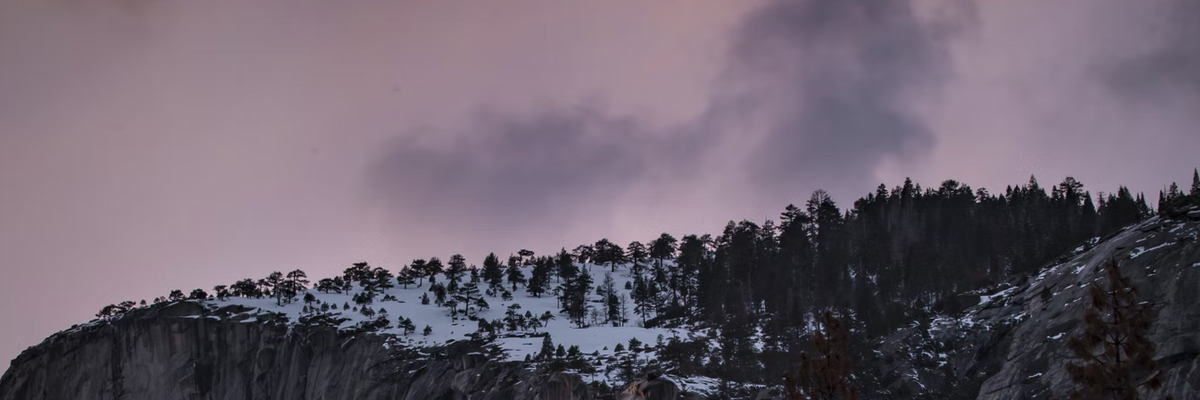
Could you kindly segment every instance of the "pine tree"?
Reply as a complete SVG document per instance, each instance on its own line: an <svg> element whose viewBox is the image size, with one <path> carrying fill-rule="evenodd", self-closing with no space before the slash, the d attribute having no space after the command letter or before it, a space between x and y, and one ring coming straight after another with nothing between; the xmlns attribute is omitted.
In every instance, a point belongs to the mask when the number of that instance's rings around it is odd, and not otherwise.
<svg viewBox="0 0 1200 400"><path fill-rule="evenodd" d="M671 235L666 233L662 233L659 238L655 239L652 243L649 253L651 257L655 258L657 262L657 269L662 269L664 260L674 257L676 249L677 240Z"/></svg>
<svg viewBox="0 0 1200 400"><path fill-rule="evenodd" d="M527 263L532 260L535 254L532 250L522 249L518 251L518 255L522 264Z"/></svg>
<svg viewBox="0 0 1200 400"><path fill-rule="evenodd" d="M432 275L425 259L414 259L408 267L412 272L413 277L418 279L417 288L422 287L424 282L424 277Z"/></svg>
<svg viewBox="0 0 1200 400"><path fill-rule="evenodd" d="M230 292L226 285L217 285L213 287L214 295L220 300L224 300L230 296Z"/></svg>
<svg viewBox="0 0 1200 400"><path fill-rule="evenodd" d="M462 281L463 274L467 272L465 258L459 254L455 254L449 259L445 273L448 280L456 285Z"/></svg>
<svg viewBox="0 0 1200 400"><path fill-rule="evenodd" d="M553 260L547 257L541 257L533 262L533 267L527 285L527 291L528 293L540 298L550 284L549 279L550 272L554 267Z"/></svg>
<svg viewBox="0 0 1200 400"><path fill-rule="evenodd" d="M563 248L558 255L556 262L557 276L562 280L569 280L574 279L580 270L574 263L572 255ZM582 256L576 256L576 259L580 259L580 257L587 258ZM578 247L576 251L580 251ZM581 248L586 246L580 246Z"/></svg>
<svg viewBox="0 0 1200 400"><path fill-rule="evenodd" d="M507 281L512 285L512 291L517 291L517 284L526 284L526 278L520 266L520 258L510 256L508 261L507 268L505 271L507 277Z"/></svg>
<svg viewBox="0 0 1200 400"><path fill-rule="evenodd" d="M498 294L499 289L503 287L504 270L497 256L493 253L488 253L490 254L484 258L482 276L488 285L487 291L493 295Z"/></svg>
<svg viewBox="0 0 1200 400"><path fill-rule="evenodd" d="M594 250L591 246L585 245L579 245L572 251L572 255L576 262L581 264L585 264L593 260L595 254Z"/></svg>
<svg viewBox="0 0 1200 400"><path fill-rule="evenodd" d="M544 360L549 359L553 354L555 348L554 347L551 336L548 332L544 337L541 348L537 358Z"/></svg>
<svg viewBox="0 0 1200 400"><path fill-rule="evenodd" d="M1145 336L1152 323L1151 307L1147 304L1137 302L1137 291L1128 278L1122 276L1115 260L1111 260L1104 266L1108 282L1107 290L1094 283L1088 288L1092 304L1085 310L1083 331L1080 336L1069 338L1067 345L1082 364L1068 363L1066 368L1076 386L1072 399L1138 399L1139 388L1158 389L1162 384L1159 367L1154 360L1155 344Z"/></svg>
<svg viewBox="0 0 1200 400"><path fill-rule="evenodd" d="M1193 181L1190 190L1190 196L1196 197L1200 197L1200 169L1194 169Z"/></svg>
<svg viewBox="0 0 1200 400"><path fill-rule="evenodd" d="M439 274L443 274L447 272L441 260L437 257L431 257L425 265L425 271L426 275L432 277Z"/></svg>
<svg viewBox="0 0 1200 400"><path fill-rule="evenodd" d="M785 386L788 400L810 399L819 400L856 400L858 396L857 389L848 381L852 371L852 361L848 351L849 345L848 333L840 320L834 317L832 313L827 311L822 317L821 329L813 333L812 340L815 355L801 354L801 365L799 369L788 374L785 378Z"/></svg>
<svg viewBox="0 0 1200 400"><path fill-rule="evenodd" d="M632 297L635 305L634 312L642 318L642 324L644 326L653 308L651 304L649 291L645 279L639 275L634 276L634 287Z"/></svg>
<svg viewBox="0 0 1200 400"><path fill-rule="evenodd" d="M407 285L415 283L414 278L416 274L413 269L408 266L404 266L397 275L397 283L407 290Z"/></svg>
<svg viewBox="0 0 1200 400"><path fill-rule="evenodd" d="M605 272L605 277L603 282L599 287L601 292L601 297L604 301L606 322L620 322L620 305L616 287L614 280L609 272Z"/></svg>
<svg viewBox="0 0 1200 400"><path fill-rule="evenodd" d="M473 315L472 310L472 305L476 306L476 311L482 308L488 308L479 289L477 280L471 280L464 284L462 288L454 296L454 301L458 304L464 305L464 313L469 316Z"/></svg>

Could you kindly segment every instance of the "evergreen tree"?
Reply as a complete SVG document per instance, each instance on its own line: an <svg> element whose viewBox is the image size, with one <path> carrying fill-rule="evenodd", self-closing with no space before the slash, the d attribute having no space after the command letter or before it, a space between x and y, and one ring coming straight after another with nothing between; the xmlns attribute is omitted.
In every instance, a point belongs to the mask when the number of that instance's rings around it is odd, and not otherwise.
<svg viewBox="0 0 1200 400"><path fill-rule="evenodd" d="M1081 336L1068 338L1068 347L1082 364L1068 363L1066 368L1077 387L1073 394L1073 399L1138 399L1139 388L1157 389L1162 385L1159 367L1154 360L1155 344L1145 336L1152 323L1151 306L1137 301L1137 291L1128 278L1123 277L1114 259L1104 266L1109 286L1105 289L1094 283L1088 287L1091 303L1084 313L1084 329Z"/></svg>
<svg viewBox="0 0 1200 400"><path fill-rule="evenodd" d="M510 256L508 261L507 268L505 271L507 277L507 281L512 285L512 291L517 291L517 284L526 284L526 279L524 274L520 267L520 263L521 259L516 257Z"/></svg>
<svg viewBox="0 0 1200 400"><path fill-rule="evenodd" d="M644 244L638 241L633 241L626 248L625 253L630 262L632 262L631 272L635 275L642 273L641 264L649 258L648 250Z"/></svg>
<svg viewBox="0 0 1200 400"><path fill-rule="evenodd" d="M224 300L226 299L231 295L226 285L217 285L213 287L214 295L220 300Z"/></svg>
<svg viewBox="0 0 1200 400"><path fill-rule="evenodd" d="M575 261L581 264L585 264L593 260L595 254L594 250L591 246L585 245L580 245L575 248L572 252L573 257Z"/></svg>
<svg viewBox="0 0 1200 400"><path fill-rule="evenodd" d="M499 290L503 288L504 271L498 258L494 253L490 253L484 260L483 265L483 272L482 276L488 285L488 293L497 294Z"/></svg>
<svg viewBox="0 0 1200 400"><path fill-rule="evenodd" d="M448 287L456 286L460 283L463 276L467 271L465 259L460 254L454 254L447 263L447 267L445 270L445 275L449 282Z"/></svg>
<svg viewBox="0 0 1200 400"><path fill-rule="evenodd" d="M564 250L566 249L562 249L557 257L556 264L557 274L560 279L565 280L569 280L574 279L579 272L579 268L574 264L572 255ZM573 259L587 259L584 256L576 255ZM590 255L590 249L585 253ZM580 250L577 247L577 252ZM580 246L581 248L586 246Z"/></svg>
<svg viewBox="0 0 1200 400"><path fill-rule="evenodd" d="M250 298L254 298L261 297L261 293L257 284L251 279L244 279L234 283L231 287L231 294L234 296Z"/></svg>
<svg viewBox="0 0 1200 400"><path fill-rule="evenodd" d="M604 301L606 322L614 322L619 323L620 319L620 307L619 298L614 280L609 272L605 272L605 277L603 282L599 287L601 293L601 297Z"/></svg>
<svg viewBox="0 0 1200 400"><path fill-rule="evenodd" d="M282 272L271 272L267 277L260 281L260 286L264 288L264 292L269 291L273 293L277 301L277 305L282 305L282 300L283 290L276 290L281 283L285 281L285 278Z"/></svg>
<svg viewBox="0 0 1200 400"><path fill-rule="evenodd" d="M343 271L343 280L350 283L363 281L372 277L370 268L367 262L357 262Z"/></svg>
<svg viewBox="0 0 1200 400"><path fill-rule="evenodd" d="M667 233L662 233L659 238L656 239L652 242L649 254L656 260L658 269L662 269L664 260L674 257L677 241L674 237Z"/></svg>
<svg viewBox="0 0 1200 400"><path fill-rule="evenodd" d="M542 360L546 360L553 356L554 348L555 350L551 336L548 332L544 337L542 344L541 349L537 357Z"/></svg>
<svg viewBox="0 0 1200 400"><path fill-rule="evenodd" d="M410 266L404 266L397 275L397 283L407 290L407 285L415 283L414 280L415 275L416 275Z"/></svg>
<svg viewBox="0 0 1200 400"><path fill-rule="evenodd" d="M425 265L425 269L426 275L431 277L431 281L433 276L446 273L447 277L449 276L441 260L437 257L431 257Z"/></svg>
<svg viewBox="0 0 1200 400"><path fill-rule="evenodd" d="M852 362L849 352L849 339L847 331L840 320L834 317L832 313L827 311L822 318L821 329L812 335L813 356L802 353L800 370L788 374L785 379L785 387L788 400L810 399L823 400L858 400L858 391L849 381L852 371Z"/></svg>
<svg viewBox="0 0 1200 400"><path fill-rule="evenodd" d="M593 262L600 265L609 264L615 273L618 263L622 262L625 257L623 249L605 238L598 240L592 247L593 251Z"/></svg>
<svg viewBox="0 0 1200 400"><path fill-rule="evenodd" d="M1200 169L1194 169L1193 181L1190 190L1190 196L1196 197L1200 197Z"/></svg>
<svg viewBox="0 0 1200 400"><path fill-rule="evenodd" d="M469 317L473 315L472 306L475 306L477 311L483 308L489 308L480 291L477 280L471 280L464 284L462 288L454 296L455 303L464 305L464 313Z"/></svg>
<svg viewBox="0 0 1200 400"><path fill-rule="evenodd" d="M532 260L535 254L532 250L522 249L518 251L519 260L523 265L528 262Z"/></svg>
<svg viewBox="0 0 1200 400"><path fill-rule="evenodd" d="M426 276L431 276L433 275L425 259L414 259L408 267L412 272L413 277L418 279L417 287L422 287Z"/></svg>
<svg viewBox="0 0 1200 400"><path fill-rule="evenodd" d="M642 318L642 324L644 326L653 308L650 298L650 294L645 279L639 275L634 276L634 287L632 297L635 305L634 312Z"/></svg>
<svg viewBox="0 0 1200 400"><path fill-rule="evenodd" d="M588 301L587 300L588 294L591 290L592 280L590 273L587 269L583 269L578 276L565 282L564 286L562 303L569 319L581 328L587 326Z"/></svg>
<svg viewBox="0 0 1200 400"><path fill-rule="evenodd" d="M540 298L550 284L549 279L550 271L555 268L553 260L547 257L540 257L533 262L533 267L527 285L527 291L528 293ZM512 275L510 273L510 280Z"/></svg>
<svg viewBox="0 0 1200 400"><path fill-rule="evenodd" d="M427 325L424 329L423 331L423 335L425 336L429 336L432 332L432 330L431 326Z"/></svg>

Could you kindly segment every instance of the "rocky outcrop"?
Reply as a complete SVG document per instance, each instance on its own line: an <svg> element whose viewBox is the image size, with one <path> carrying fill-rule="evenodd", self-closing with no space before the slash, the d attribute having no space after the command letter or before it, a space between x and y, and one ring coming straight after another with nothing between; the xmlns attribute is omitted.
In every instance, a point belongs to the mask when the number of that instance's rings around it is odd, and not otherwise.
<svg viewBox="0 0 1200 400"><path fill-rule="evenodd" d="M594 396L578 376L567 374L541 374L525 369L521 363L488 361L471 342L459 342L428 353L388 346L387 337L370 334L347 334L327 325L306 326L261 319L239 323L233 316L240 310L209 310L197 303L182 302L138 310L112 321L87 325L56 335L22 353L0 380L0 400L83 400L192 399L196 400L305 399L337 400L366 399L526 399L551 400L590 399Z"/></svg>
<svg viewBox="0 0 1200 400"><path fill-rule="evenodd" d="M1153 305L1157 315L1149 336L1157 345L1156 357L1163 370L1164 382L1161 390L1146 393L1151 398L1200 399L1200 245L1197 240L1200 224L1188 218L1154 218L1120 232L1024 281L1015 281L997 293L981 296L982 301L959 315L940 317L930 322L928 331L917 325L885 337L878 345L881 381L864 398L925 398L998 400L1044 398L1067 398L1073 385L1063 366L1072 357L1066 346L1067 337L1078 334L1088 298L1086 286L1103 280L1102 264L1115 258L1123 274L1130 277L1139 291L1139 298Z"/></svg>

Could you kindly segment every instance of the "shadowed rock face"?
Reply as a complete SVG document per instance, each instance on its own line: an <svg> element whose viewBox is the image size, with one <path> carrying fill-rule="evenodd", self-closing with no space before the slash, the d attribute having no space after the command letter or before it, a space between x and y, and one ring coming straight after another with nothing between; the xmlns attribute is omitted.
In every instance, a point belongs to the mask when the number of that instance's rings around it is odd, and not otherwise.
<svg viewBox="0 0 1200 400"><path fill-rule="evenodd" d="M267 321L244 323L220 315L224 309L212 313L196 303L185 302L135 311L109 324L99 324L60 333L21 354L0 381L0 400L179 399L247 400L252 399L412 399L531 399L550 400L589 399L593 397L579 377L567 374L538 375L522 368L519 363L487 361L466 344L448 346L431 360L401 349L387 349L384 337L368 334L348 335L326 326L288 328L282 323Z"/></svg>
<svg viewBox="0 0 1200 400"><path fill-rule="evenodd" d="M864 364L877 366L880 376L877 383L862 398L933 398L995 400L1068 397L1073 385L1063 365L1072 360L1065 340L1080 333L1084 311L1090 301L1085 287L1093 282L1104 284L1103 264L1113 258L1139 291L1139 299L1155 305L1156 317L1148 337L1157 344L1156 358L1163 370L1163 386L1159 391L1142 393L1150 398L1200 399L1200 260L1200 223L1190 218L1154 218L1128 228L1029 279L1016 282L1000 296L994 296L966 310L961 317L935 319L928 334L915 327L902 330L875 343L879 359Z"/></svg>

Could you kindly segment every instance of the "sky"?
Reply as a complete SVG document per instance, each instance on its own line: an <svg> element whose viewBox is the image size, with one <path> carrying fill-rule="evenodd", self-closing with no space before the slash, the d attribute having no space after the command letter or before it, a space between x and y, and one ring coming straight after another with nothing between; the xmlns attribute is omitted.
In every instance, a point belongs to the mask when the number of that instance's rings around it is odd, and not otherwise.
<svg viewBox="0 0 1200 400"><path fill-rule="evenodd" d="M607 237L619 243L673 234L716 232L729 220L776 218L788 203L803 203L815 189L826 189L844 207L884 182L891 188L909 177L928 187L953 178L994 192L1037 176L1044 186L1073 175L1095 194L1124 186L1153 195L1172 181L1188 183L1200 159L1200 3L1188 0L655 1L637 0L384 1L340 2L300 0L9 0L0 3L0 357L7 360L54 332L88 320L103 304L142 299L300 268L314 277L332 276L358 260L395 270L411 259L462 253L474 264L490 251L503 255L525 247L541 254Z"/></svg>

